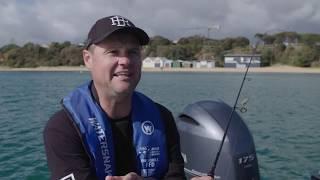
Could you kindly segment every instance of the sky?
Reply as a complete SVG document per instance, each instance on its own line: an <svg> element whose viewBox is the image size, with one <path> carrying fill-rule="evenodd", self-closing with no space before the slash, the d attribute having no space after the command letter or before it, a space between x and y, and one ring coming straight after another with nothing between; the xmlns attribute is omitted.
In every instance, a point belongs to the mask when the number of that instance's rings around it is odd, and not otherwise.
<svg viewBox="0 0 320 180"><path fill-rule="evenodd" d="M70 41L73 43L80 43L85 41L88 31L98 18L114 15L120 15L128 18L137 26L143 29L152 37L158 35L165 37L171 40L178 40L179 38L194 35L208 36L214 39L243 36L253 40L256 33L264 33L271 34L283 31L295 31L301 33L320 33L320 0L0 0L0 46L11 43L22 45L28 42L43 44L48 44L51 42L57 42Z"/></svg>

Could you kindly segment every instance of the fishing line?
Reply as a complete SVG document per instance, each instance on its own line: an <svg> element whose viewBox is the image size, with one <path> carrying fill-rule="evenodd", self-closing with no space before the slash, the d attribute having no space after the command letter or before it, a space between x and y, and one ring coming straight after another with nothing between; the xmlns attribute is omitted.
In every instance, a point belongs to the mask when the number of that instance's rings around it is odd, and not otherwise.
<svg viewBox="0 0 320 180"><path fill-rule="evenodd" d="M252 55L251 56L247 67L243 78L242 81L240 88L238 92L237 97L232 110L229 116L227 125L221 142L217 153L216 156L215 160L211 169L209 173L208 172L208 176L212 176L210 177L214 178L216 166L220 156L226 137L231 121L235 110L237 108L238 100L240 96L244 83L246 79L247 74L252 61L254 55L255 55L256 46L253 47Z"/></svg>

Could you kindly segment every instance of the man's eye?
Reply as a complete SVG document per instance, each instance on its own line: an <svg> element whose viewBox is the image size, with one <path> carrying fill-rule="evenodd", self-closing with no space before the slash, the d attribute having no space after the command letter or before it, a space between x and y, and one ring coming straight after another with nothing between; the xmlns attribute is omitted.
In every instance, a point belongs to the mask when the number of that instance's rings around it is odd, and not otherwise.
<svg viewBox="0 0 320 180"><path fill-rule="evenodd" d="M133 51L129 51L129 54L132 55L140 55L140 51L136 50L131 50Z"/></svg>
<svg viewBox="0 0 320 180"><path fill-rule="evenodd" d="M117 55L117 51L115 50L108 50L110 51L106 51L105 54L116 55Z"/></svg>

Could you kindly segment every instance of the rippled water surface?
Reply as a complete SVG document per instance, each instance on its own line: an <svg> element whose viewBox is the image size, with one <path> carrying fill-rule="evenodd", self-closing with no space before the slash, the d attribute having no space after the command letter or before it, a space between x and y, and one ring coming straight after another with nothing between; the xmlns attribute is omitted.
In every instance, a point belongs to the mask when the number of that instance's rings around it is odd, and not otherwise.
<svg viewBox="0 0 320 180"><path fill-rule="evenodd" d="M256 146L260 168L261 177L266 180L271 179L310 179L310 173L320 168L320 74L249 74L241 98L249 97L248 113L241 114L253 134ZM0 179L31 179L40 180L49 178L43 146L42 132L46 122L51 115L60 108L59 102L61 98L74 88L83 82L89 80L89 74L76 72L0 72ZM187 104L201 100L213 99L220 99L232 105L235 99L243 74L237 73L144 73L138 89L169 108L177 115Z"/></svg>

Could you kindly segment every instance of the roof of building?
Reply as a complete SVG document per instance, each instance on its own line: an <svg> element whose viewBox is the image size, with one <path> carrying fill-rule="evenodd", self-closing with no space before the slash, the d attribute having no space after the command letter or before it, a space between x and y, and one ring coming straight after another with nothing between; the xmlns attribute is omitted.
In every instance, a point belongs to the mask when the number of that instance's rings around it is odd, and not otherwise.
<svg viewBox="0 0 320 180"><path fill-rule="evenodd" d="M232 57L261 57L261 54L226 54L223 56L227 57L225 56Z"/></svg>

